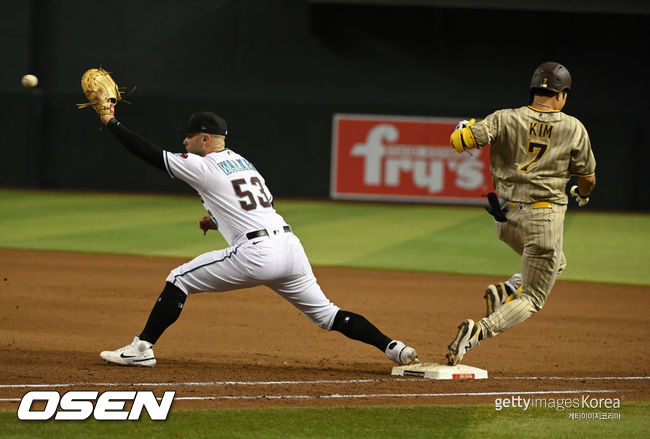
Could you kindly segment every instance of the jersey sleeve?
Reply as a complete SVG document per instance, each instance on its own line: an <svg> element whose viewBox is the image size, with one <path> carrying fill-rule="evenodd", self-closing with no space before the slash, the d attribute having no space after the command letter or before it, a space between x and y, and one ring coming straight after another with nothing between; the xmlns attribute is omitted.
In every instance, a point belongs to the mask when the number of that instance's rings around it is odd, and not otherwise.
<svg viewBox="0 0 650 439"><path fill-rule="evenodd" d="M500 116L502 111L498 111L491 114L481 121L470 126L470 128L475 138L479 148L487 144L492 144L498 136L500 131L501 120Z"/></svg>
<svg viewBox="0 0 650 439"><path fill-rule="evenodd" d="M205 183L206 177L206 171L203 164L203 159L198 155L186 153L173 153L165 150L163 154L165 167L169 175L173 178L177 178L184 181L194 188L198 190L202 189Z"/></svg>
<svg viewBox="0 0 650 439"><path fill-rule="evenodd" d="M573 176L587 176L595 174L596 163L588 134L584 126L580 122L576 120L577 125L575 137L576 141L572 148L569 166L569 173Z"/></svg>
<svg viewBox="0 0 650 439"><path fill-rule="evenodd" d="M155 167L163 171L165 170L163 154L162 149L156 146L146 139L134 133L127 128L114 117L106 124L108 128L126 149L136 156Z"/></svg>

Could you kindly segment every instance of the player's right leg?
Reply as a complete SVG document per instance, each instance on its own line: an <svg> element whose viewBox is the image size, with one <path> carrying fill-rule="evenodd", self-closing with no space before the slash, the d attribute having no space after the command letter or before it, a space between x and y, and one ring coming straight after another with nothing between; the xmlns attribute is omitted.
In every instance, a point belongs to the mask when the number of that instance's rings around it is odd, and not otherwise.
<svg viewBox="0 0 650 439"><path fill-rule="evenodd" d="M164 331L176 321L181 313L185 302L187 298L187 294L171 283L167 282L165 287L156 302L151 312L145 327L138 338L155 344Z"/></svg>
<svg viewBox="0 0 650 439"><path fill-rule="evenodd" d="M100 353L100 357L106 361L121 365L153 367L156 363L153 350L153 346L165 330L178 319L182 310L185 301L187 297L185 293L169 282L167 282L152 310L144 329L139 336L135 337L132 343L114 351L104 351Z"/></svg>
<svg viewBox="0 0 650 439"><path fill-rule="evenodd" d="M116 364L130 366L151 367L155 366L156 362L153 350L153 344L143 340L136 336L132 343L114 351L104 351L100 353L100 357L105 361Z"/></svg>
<svg viewBox="0 0 650 439"><path fill-rule="evenodd" d="M99 355L106 361L120 365L153 367L156 363L153 347L165 330L177 320L181 313L188 294L204 291L225 291L250 286L257 284L244 275L245 270L244 265L249 261L245 251L237 246L203 254L171 271L164 288L153 307L143 331L136 337L132 343L114 351L104 351Z"/></svg>

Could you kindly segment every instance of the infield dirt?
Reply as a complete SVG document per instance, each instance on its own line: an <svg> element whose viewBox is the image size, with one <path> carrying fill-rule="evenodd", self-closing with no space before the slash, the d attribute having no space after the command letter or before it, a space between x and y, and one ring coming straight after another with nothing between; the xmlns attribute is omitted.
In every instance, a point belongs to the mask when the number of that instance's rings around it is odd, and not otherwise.
<svg viewBox="0 0 650 439"><path fill-rule="evenodd" d="M170 270L186 260L179 259L0 249L0 399L19 398L29 390L116 390L143 389L156 391L176 390L176 397L215 398L176 401L174 407L189 408L209 407L483 403L494 402L494 395L466 395L489 392L609 391L602 396L639 400L650 400L650 316L650 287L558 281L543 310L519 326L495 338L487 340L466 356L463 363L489 370L489 380L436 381L390 376L392 365L379 350L316 327L287 302L265 287L221 293L191 295L179 320L162 336L155 348L158 364L153 369L112 366L99 359L99 352L127 345L141 330ZM447 344L455 335L457 325L466 318L480 319L484 313L483 293L486 286L501 278L316 267L315 273L328 298L344 309L363 314L384 332L416 348L422 362L443 362ZM0 409L16 409L17 402L0 402Z"/></svg>

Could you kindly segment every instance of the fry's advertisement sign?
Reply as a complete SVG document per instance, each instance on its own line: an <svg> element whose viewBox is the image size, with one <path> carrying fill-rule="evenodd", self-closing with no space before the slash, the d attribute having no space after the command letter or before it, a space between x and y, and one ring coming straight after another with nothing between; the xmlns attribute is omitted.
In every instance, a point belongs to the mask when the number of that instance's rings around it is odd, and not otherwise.
<svg viewBox="0 0 650 439"><path fill-rule="evenodd" d="M492 182L489 170L489 147L458 154L449 145L449 138L459 120L452 119L414 117L337 114L333 117L331 195L334 199L346 199L475 204L484 203L484 194L492 190Z"/></svg>

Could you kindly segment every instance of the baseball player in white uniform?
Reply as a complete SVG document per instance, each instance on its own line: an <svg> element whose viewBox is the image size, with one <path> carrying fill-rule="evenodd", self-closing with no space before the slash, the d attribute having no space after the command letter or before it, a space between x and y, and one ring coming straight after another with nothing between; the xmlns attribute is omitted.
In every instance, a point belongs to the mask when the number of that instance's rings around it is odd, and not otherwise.
<svg viewBox="0 0 650 439"><path fill-rule="evenodd" d="M156 363L153 348L161 335L179 317L186 299L189 295L201 292L221 292L262 285L266 285L287 300L321 328L340 332L348 337L377 347L398 366L418 362L417 352L402 342L389 338L362 316L339 308L324 295L315 277L300 241L285 220L274 210L273 197L264 180L253 164L225 145L227 126L224 119L211 112L199 112L191 115L186 129L184 143L187 153L178 154L163 150L130 131L111 114L100 116L104 124L130 152L168 174L172 178L183 180L197 191L207 212L198 222L204 234L209 230L218 230L230 246L205 253L171 271L167 277L165 286L154 306L143 330L131 343L117 350L100 352L101 359L121 365L153 367Z"/></svg>

